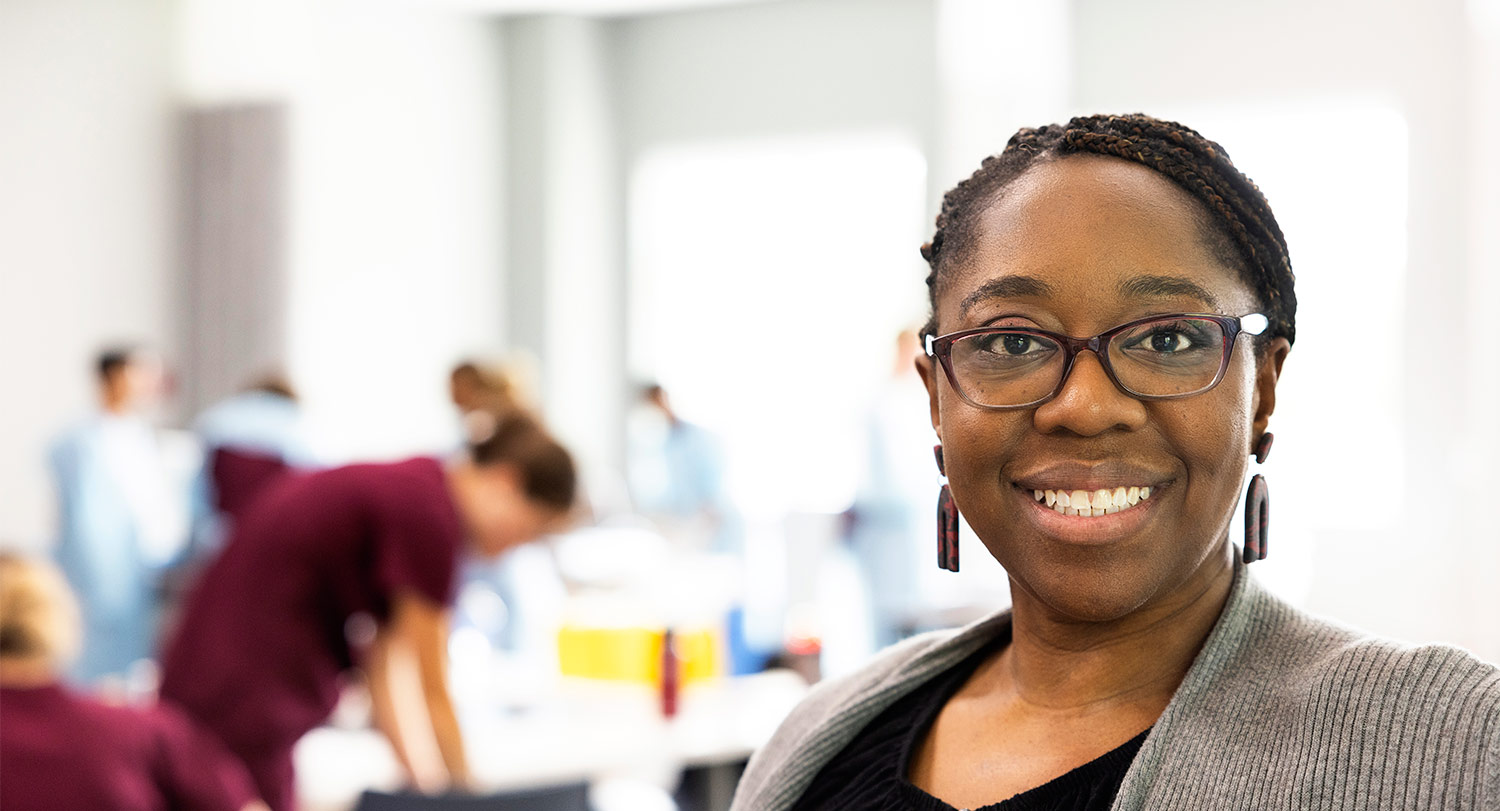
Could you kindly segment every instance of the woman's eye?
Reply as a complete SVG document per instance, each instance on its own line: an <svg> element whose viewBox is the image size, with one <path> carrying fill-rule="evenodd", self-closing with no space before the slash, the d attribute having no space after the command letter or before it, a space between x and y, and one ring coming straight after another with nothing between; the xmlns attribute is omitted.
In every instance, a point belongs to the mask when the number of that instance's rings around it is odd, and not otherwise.
<svg viewBox="0 0 1500 811"><path fill-rule="evenodd" d="M1208 348L1212 343L1206 329L1193 322L1178 321L1150 326L1132 336L1124 336L1123 347L1127 349L1147 352L1160 355L1177 354Z"/></svg>
<svg viewBox="0 0 1500 811"><path fill-rule="evenodd" d="M1152 351L1163 353L1171 353L1184 351L1191 348L1195 345L1189 336L1182 332L1171 330L1163 330L1152 333L1149 337L1149 346Z"/></svg>
<svg viewBox="0 0 1500 811"><path fill-rule="evenodd" d="M1037 340L1031 336L1020 334L999 334L991 337L988 341L984 341L984 350L994 353L1005 355L1025 355L1036 351L1040 348Z"/></svg>
<svg viewBox="0 0 1500 811"><path fill-rule="evenodd" d="M1003 351L1009 354L1024 354L1032 349L1033 341L1029 336L1019 335L1004 335L1000 342Z"/></svg>

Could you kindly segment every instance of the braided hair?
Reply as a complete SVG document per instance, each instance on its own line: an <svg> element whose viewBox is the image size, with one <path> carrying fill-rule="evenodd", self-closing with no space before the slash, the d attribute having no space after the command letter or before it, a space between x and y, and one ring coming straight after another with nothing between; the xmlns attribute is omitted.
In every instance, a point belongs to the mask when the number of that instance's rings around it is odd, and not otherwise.
<svg viewBox="0 0 1500 811"><path fill-rule="evenodd" d="M1018 130L1000 154L985 158L978 170L944 195L933 238L920 249L930 268L927 280L932 313L923 335L935 335L938 286L945 268L965 254L975 240L979 217L1004 188L1032 167L1070 155L1093 154L1114 157L1143 165L1168 177L1202 203L1200 213L1214 256L1239 272L1260 301L1270 324L1264 336L1294 340L1296 303L1293 274L1284 237L1265 198L1257 186L1234 166L1224 148L1184 125L1140 114L1075 117L1065 125L1052 124Z"/></svg>

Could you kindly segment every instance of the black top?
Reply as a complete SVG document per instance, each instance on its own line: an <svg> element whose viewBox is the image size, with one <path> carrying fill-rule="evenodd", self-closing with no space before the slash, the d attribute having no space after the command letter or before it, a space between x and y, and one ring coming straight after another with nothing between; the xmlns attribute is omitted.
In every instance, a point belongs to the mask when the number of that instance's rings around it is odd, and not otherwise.
<svg viewBox="0 0 1500 811"><path fill-rule="evenodd" d="M953 807L912 785L907 776L912 757L942 708L985 659L1010 642L1007 632L960 663L898 700L857 734L855 738L818 773L795 806L793 811L830 811L836 809L858 809L862 811L954 811ZM1036 788L986 806L977 811L1106 811L1110 806L1149 729L1114 750Z"/></svg>

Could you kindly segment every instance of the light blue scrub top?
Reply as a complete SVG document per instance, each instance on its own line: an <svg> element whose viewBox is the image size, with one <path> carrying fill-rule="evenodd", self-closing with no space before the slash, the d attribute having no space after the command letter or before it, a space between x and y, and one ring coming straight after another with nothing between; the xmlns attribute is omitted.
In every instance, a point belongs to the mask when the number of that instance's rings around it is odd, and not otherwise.
<svg viewBox="0 0 1500 811"><path fill-rule="evenodd" d="M154 648L153 589L162 554L177 540L167 536L181 529L181 519L165 513L172 509L165 472L151 427L138 418L101 415L85 420L63 434L51 447L50 462L59 497L60 529L56 550L57 560L78 598L84 629L83 653L68 675L78 684L94 684L103 676L124 674L134 661L151 657Z"/></svg>

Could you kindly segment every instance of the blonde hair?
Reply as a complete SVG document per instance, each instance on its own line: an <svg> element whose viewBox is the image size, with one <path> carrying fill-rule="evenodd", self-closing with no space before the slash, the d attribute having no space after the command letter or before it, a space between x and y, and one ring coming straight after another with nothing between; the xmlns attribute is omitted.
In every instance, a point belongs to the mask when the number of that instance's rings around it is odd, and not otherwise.
<svg viewBox="0 0 1500 811"><path fill-rule="evenodd" d="M80 645L80 624L76 602L61 573L52 564L0 552L0 658L16 660L43 660L58 668L76 655Z"/></svg>
<svg viewBox="0 0 1500 811"><path fill-rule="evenodd" d="M518 412L532 414L535 410L535 372L527 358L521 355L516 355L500 361L465 360L450 371L450 389L454 395L455 405L465 412L482 411L499 418Z"/></svg>

